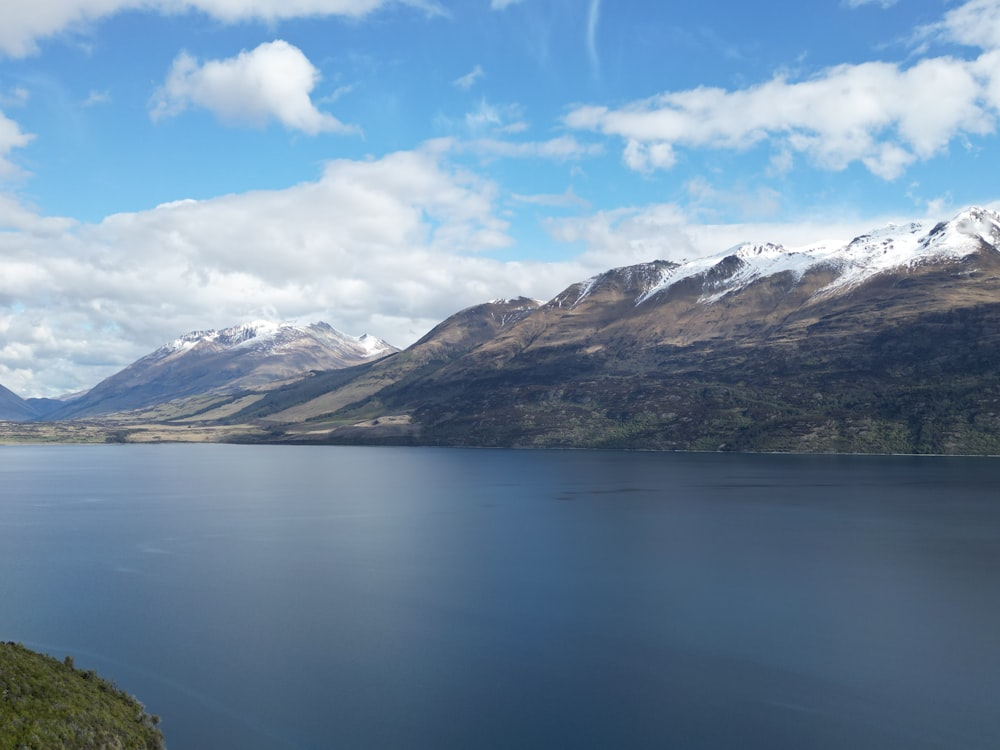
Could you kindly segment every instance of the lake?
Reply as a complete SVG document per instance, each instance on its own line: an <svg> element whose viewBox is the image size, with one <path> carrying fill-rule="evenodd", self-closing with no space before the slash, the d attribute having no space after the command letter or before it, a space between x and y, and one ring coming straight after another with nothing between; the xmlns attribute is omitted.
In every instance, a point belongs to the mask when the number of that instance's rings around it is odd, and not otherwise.
<svg viewBox="0 0 1000 750"><path fill-rule="evenodd" d="M1000 748L1000 459L194 445L151 446L22 446L0 448L0 636L101 672L161 716L171 750L223 748L873 748Z"/></svg>

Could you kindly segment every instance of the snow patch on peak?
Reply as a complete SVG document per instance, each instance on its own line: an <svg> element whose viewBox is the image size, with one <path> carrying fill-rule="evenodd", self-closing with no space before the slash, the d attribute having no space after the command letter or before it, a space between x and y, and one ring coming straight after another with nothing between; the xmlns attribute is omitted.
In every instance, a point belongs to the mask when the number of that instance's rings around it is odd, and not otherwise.
<svg viewBox="0 0 1000 750"><path fill-rule="evenodd" d="M736 246L729 251L729 254L734 254L738 257L751 259L763 257L769 257L785 253L786 251L783 245L771 243L759 244L745 242Z"/></svg>
<svg viewBox="0 0 1000 750"><path fill-rule="evenodd" d="M520 321L544 303L523 296L513 298L498 298L486 304L497 309L488 311L490 318L498 323L501 328L505 327Z"/></svg>
<svg viewBox="0 0 1000 750"><path fill-rule="evenodd" d="M616 268L592 277L577 285L577 291L575 299L560 297L553 301L558 306L573 309L584 301L605 282L609 282L637 289L638 293L635 299L636 304L647 297L651 289L660 286L679 266L675 263L657 260L652 262Z"/></svg>
<svg viewBox="0 0 1000 750"><path fill-rule="evenodd" d="M955 234L983 242L995 248L1000 248L1000 215L990 210L978 207L971 207L958 215L953 221L946 225L943 234L947 234L949 229Z"/></svg>
<svg viewBox="0 0 1000 750"><path fill-rule="evenodd" d="M717 278L707 278L701 302L710 303L720 299L734 289L742 288L761 278L786 273L791 273L796 283L810 266L810 256L800 251L791 251L780 245L771 243L759 244L744 243L736 248L715 268L722 271ZM730 260L730 269L721 268L726 261Z"/></svg>
<svg viewBox="0 0 1000 750"><path fill-rule="evenodd" d="M269 321L258 320L217 331L210 340L223 346L247 346L259 345L268 341L272 341L282 332L299 330L295 327Z"/></svg>
<svg viewBox="0 0 1000 750"><path fill-rule="evenodd" d="M487 303L491 305L517 306L517 308L539 306L545 302L522 295L517 297L509 298L500 298L494 299Z"/></svg>
<svg viewBox="0 0 1000 750"><path fill-rule="evenodd" d="M349 336L323 322L301 325L263 320L256 320L226 328L192 331L170 342L154 352L145 359L157 360L172 356L179 356L198 348L213 351L236 349L247 349L264 354L277 353L293 348L305 341L319 342L326 347L343 347L356 352L367 359L381 356L396 350L390 344L368 334L358 337Z"/></svg>
<svg viewBox="0 0 1000 750"><path fill-rule="evenodd" d="M596 275L582 282L580 291L577 297L569 306L571 309L577 306L589 296L602 277L602 275Z"/></svg>
<svg viewBox="0 0 1000 750"><path fill-rule="evenodd" d="M362 348L365 357L370 358L381 357L396 350L386 342L369 334L366 333L354 339Z"/></svg>
<svg viewBox="0 0 1000 750"><path fill-rule="evenodd" d="M917 250L924 235L924 225L916 222L902 226L891 224L855 238L845 246L816 256L816 263L824 263L839 272L839 277L816 293L823 296L856 286L876 275L892 268L911 265L917 257Z"/></svg>
<svg viewBox="0 0 1000 750"><path fill-rule="evenodd" d="M973 207L964 211L950 221L940 223L928 232L923 223L891 224L855 238L846 244L835 240L827 240L799 248L788 248L775 244L742 243L719 255L686 262L679 267L667 270L660 281L636 301L640 304L682 280L697 277L703 280L701 303L710 304L733 292L741 290L758 279L782 273L791 273L796 282L811 269L825 268L835 272L838 277L817 292L817 296L825 296L852 288L877 275L896 268L912 268L924 264L960 260L979 251L984 245L1000 250L1000 215L987 209Z"/></svg>
<svg viewBox="0 0 1000 750"><path fill-rule="evenodd" d="M745 287L759 278L784 272L792 272L797 280L808 268L811 262L809 256L801 251L793 251L772 243L758 244L746 242L735 246L720 255L689 261L674 269L669 269L662 277L659 283L653 286L636 301L637 306L669 287L683 280L699 276L704 277L704 292L699 301L707 304L716 301L730 292Z"/></svg>

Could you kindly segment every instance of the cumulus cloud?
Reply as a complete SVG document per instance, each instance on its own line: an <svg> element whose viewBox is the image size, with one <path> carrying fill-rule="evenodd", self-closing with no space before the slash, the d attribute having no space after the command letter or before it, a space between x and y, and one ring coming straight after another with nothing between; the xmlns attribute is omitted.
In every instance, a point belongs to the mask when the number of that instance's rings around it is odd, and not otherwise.
<svg viewBox="0 0 1000 750"><path fill-rule="evenodd" d="M983 100L989 91L996 91L996 73L979 62L941 57L923 60L906 69L891 63L877 62L833 67L810 79L796 82L780 75L762 84L734 91L705 87L662 94L615 109L602 106L579 106L566 116L569 127L618 136L625 140L623 161L638 172L670 168L675 162L677 148L744 150L766 142L787 161L788 154L800 154L824 169L840 170L857 161L885 180L896 178L913 162L927 159L944 151L953 138L963 135L992 133L996 124L996 111Z"/></svg>
<svg viewBox="0 0 1000 750"><path fill-rule="evenodd" d="M1000 2L996 0L972 0L949 11L941 22L931 25L923 30L924 34L939 35L948 40L964 45L989 50L1000 49Z"/></svg>
<svg viewBox="0 0 1000 750"><path fill-rule="evenodd" d="M69 28L91 23L125 10L144 10L167 14L197 11L224 22L231 23L250 20L276 21L293 18L332 16L361 17L387 6L401 3L419 8L432 15L445 14L444 8L432 0L250 0L241 3L229 0L44 0L40 2L9 2L4 4L3 22L0 26L0 52L17 58L36 53L38 41Z"/></svg>
<svg viewBox="0 0 1000 750"><path fill-rule="evenodd" d="M77 223L72 219L53 217L44 217L39 215L36 208L27 204L17 196L0 192L0 233L7 232L22 232L35 237L57 237L61 234L72 229Z"/></svg>
<svg viewBox="0 0 1000 750"><path fill-rule="evenodd" d="M309 95L320 79L319 72L298 48L282 40L275 40L228 59L207 61L202 64L184 51L174 60L164 84L156 92L151 102L151 116L154 121L181 113L189 106L194 105L210 110L222 121L229 124L240 123L263 127L271 118L277 120L287 127L313 135L323 132L336 133L356 132L356 128L346 125L330 114L317 110Z"/></svg>
<svg viewBox="0 0 1000 750"><path fill-rule="evenodd" d="M572 283L611 267L660 258L678 260L716 253L743 240L777 241L792 246L825 237L848 239L872 227L815 222L798 225L702 225L690 210L671 204L624 208L544 222L553 239L579 249L565 262L502 261L491 254L513 243L498 185L449 161L454 142L436 140L419 149L361 161L342 159L328 163L319 178L283 190L257 191L200 201L181 200L145 211L112 215L94 225L38 215L31 207L0 195L0 316L0 382L22 395L51 395L87 388L183 332L261 318L307 321L324 320L350 334L371 333L405 347L456 310L492 298L525 295L547 300ZM570 189L563 195L509 196L515 203L586 210L586 206ZM689 185L691 192L712 190L710 185Z"/></svg>
<svg viewBox="0 0 1000 750"><path fill-rule="evenodd" d="M410 344L450 313L487 299L522 294L548 298L592 270L573 263L501 262L489 254L513 242L497 205L497 186L448 162L441 149L427 148L365 161L339 160L328 163L319 179L282 190L252 192L202 201L178 201L146 211L113 215L94 225L38 217L22 206L0 202L0 217L17 228L0 234L0 382L22 395L50 395L88 387L184 331L229 325L249 319L324 320L350 334L373 333L401 346Z"/></svg>
<svg viewBox="0 0 1000 750"><path fill-rule="evenodd" d="M548 219L544 226L555 241L583 246L583 259L597 266L607 268L658 259L678 261L707 253L699 249L688 232L690 221L683 209L673 204L662 204L641 208L623 208L599 211L589 216L568 218Z"/></svg>
<svg viewBox="0 0 1000 750"><path fill-rule="evenodd" d="M713 224L702 221L695 210L672 203L664 203L599 211L587 216L548 219L544 226L554 240L579 246L582 251L577 260L583 267L604 269L659 259L677 262L718 254L743 242L775 242L790 248L799 247L821 241L844 243L873 228L886 224L899 217L863 221L812 217L806 217L796 223L758 222Z"/></svg>
<svg viewBox="0 0 1000 750"><path fill-rule="evenodd" d="M676 159L675 153L671 144L664 142L645 143L633 138L629 138L624 150L622 159L626 166L635 171L648 173L658 169L668 169L675 165Z"/></svg>

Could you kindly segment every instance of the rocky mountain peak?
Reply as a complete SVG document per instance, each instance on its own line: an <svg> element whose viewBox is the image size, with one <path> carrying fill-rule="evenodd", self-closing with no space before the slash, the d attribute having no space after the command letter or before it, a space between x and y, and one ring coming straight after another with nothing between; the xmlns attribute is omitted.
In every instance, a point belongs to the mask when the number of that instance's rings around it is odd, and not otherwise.
<svg viewBox="0 0 1000 750"><path fill-rule="evenodd" d="M710 304L763 278L788 273L796 283L809 271L826 271L835 275L832 280L816 292L817 296L827 296L851 289L879 274L896 269L910 269L924 264L959 261L985 249L997 251L1000 246L1000 215L988 209L971 206L951 220L939 223L929 231L923 223L891 224L858 236L847 243L827 242L791 249L775 243L743 243L720 254L690 261L666 270L658 284L653 285L637 302L641 304L685 280L694 278L702 281L701 302Z"/></svg>
<svg viewBox="0 0 1000 750"><path fill-rule="evenodd" d="M84 396L53 412L53 418L69 418L105 414L138 408L203 393L232 393L306 375L313 371L339 369L372 361L399 350L379 339L367 335L353 338L324 323L296 325L257 320L222 329L193 331L177 338L103 381Z"/></svg>
<svg viewBox="0 0 1000 750"><path fill-rule="evenodd" d="M573 285L550 301L547 305L559 308L574 308L588 299L605 295L610 295L615 298L630 298L637 303L646 297L654 289L663 283L678 266L675 262L655 260L650 262L615 268Z"/></svg>

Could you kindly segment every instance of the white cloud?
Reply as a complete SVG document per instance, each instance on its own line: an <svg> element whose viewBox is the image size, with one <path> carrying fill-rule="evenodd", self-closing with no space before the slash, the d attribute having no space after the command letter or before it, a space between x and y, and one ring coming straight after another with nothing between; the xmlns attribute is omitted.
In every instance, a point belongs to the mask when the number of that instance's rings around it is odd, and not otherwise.
<svg viewBox="0 0 1000 750"><path fill-rule="evenodd" d="M976 62L977 72L984 82L984 97L989 106L1000 112L1000 50L995 50L982 55Z"/></svg>
<svg viewBox="0 0 1000 750"><path fill-rule="evenodd" d="M523 2L523 0L491 0L491 8L495 10L501 10L513 5Z"/></svg>
<svg viewBox="0 0 1000 750"><path fill-rule="evenodd" d="M481 66L477 64L470 72L454 80L453 85L461 90L468 91L481 78L485 76L485 72Z"/></svg>
<svg viewBox="0 0 1000 750"><path fill-rule="evenodd" d="M0 106L23 106L30 99L30 92L25 88L17 86L11 89L7 94L0 92Z"/></svg>
<svg viewBox="0 0 1000 750"><path fill-rule="evenodd" d="M168 14L175 14L196 11L227 23L255 20L272 22L285 19L332 16L361 17L387 6L401 3L419 8L432 15L445 15L445 10L433 0L42 0L31 2L15 1L4 2L3 21L0 25L0 52L17 58L36 53L38 41L74 27L93 22L126 10L142 10Z"/></svg>
<svg viewBox="0 0 1000 750"><path fill-rule="evenodd" d="M491 104L484 98L480 102L477 108L465 115L465 126L472 132L482 132L486 131L502 133L515 133L522 132L528 129L528 124L524 121L524 108L515 103L500 105Z"/></svg>
<svg viewBox="0 0 1000 750"><path fill-rule="evenodd" d="M33 139L34 135L23 132L17 122L9 118L0 110L0 180L22 174L22 170L8 159L12 149L26 147Z"/></svg>
<svg viewBox="0 0 1000 750"><path fill-rule="evenodd" d="M603 269L660 259L678 262L720 253L743 242L774 242L792 248L826 240L844 243L873 228L884 225L901 217L858 220L832 219L828 217L805 217L796 223L771 223L763 222L714 224L701 222L696 213L672 203L599 211L589 216L551 219L545 222L545 227L554 240L579 245L583 251L577 260L585 267ZM688 185L691 190L712 190L708 185Z"/></svg>
<svg viewBox="0 0 1000 750"><path fill-rule="evenodd" d="M590 0L587 21L586 43L588 54L592 68L596 71L599 67L599 58L597 48L597 33L600 15L601 0Z"/></svg>
<svg viewBox="0 0 1000 750"><path fill-rule="evenodd" d="M687 212L706 218L716 218L721 215L731 215L749 217L760 217L778 214L782 206L782 195L770 187L760 185L753 187L718 188L703 176L697 176L686 182L685 189L690 199Z"/></svg>
<svg viewBox="0 0 1000 750"><path fill-rule="evenodd" d="M0 233L9 232L20 232L37 237L56 237L63 233L72 229L76 224L74 220L62 218L50 218L40 216L35 207L27 205L16 196L0 192Z"/></svg>
<svg viewBox="0 0 1000 750"><path fill-rule="evenodd" d="M897 0L843 0L844 5L849 8L856 8L868 5L877 5L883 9L886 9L896 4Z"/></svg>
<svg viewBox="0 0 1000 750"><path fill-rule="evenodd" d="M949 11L941 22L923 29L923 34L937 34L948 40L961 44L986 50L1000 49L1000 2L996 0L972 0Z"/></svg>
<svg viewBox="0 0 1000 750"><path fill-rule="evenodd" d="M578 196L570 185L564 193L560 194L535 194L531 195L513 194L511 196L516 202L525 204L558 208L589 208L591 204L586 200Z"/></svg>
<svg viewBox="0 0 1000 750"><path fill-rule="evenodd" d="M669 169L675 164L676 158L673 148L669 143L661 142L644 143L635 139L629 139L623 153L623 161L631 170L648 173L658 169Z"/></svg>
<svg viewBox="0 0 1000 750"><path fill-rule="evenodd" d="M110 91L106 90L102 91L98 91L94 90L89 93L88 97L84 100L83 105L85 107L89 107L101 104L106 104L111 103L112 99Z"/></svg>
<svg viewBox="0 0 1000 750"><path fill-rule="evenodd" d="M801 154L823 169L838 170L859 161L874 173L888 180L899 176L909 164L942 153L955 136L993 133L997 111L983 102L987 91L994 91L996 73L977 62L941 57L921 61L909 68L881 62L837 66L805 81L790 81L782 75L760 85L734 91L705 87L663 94L616 109L600 106L579 106L568 114L565 122L572 128L597 131L625 139L624 162L637 172L671 168L675 162L677 148L744 150L767 142L787 167L789 154Z"/></svg>
<svg viewBox="0 0 1000 750"><path fill-rule="evenodd" d="M411 343L452 312L487 299L522 294L548 298L593 270L573 263L500 262L488 254L513 242L498 209L496 185L447 162L444 150L432 147L367 161L340 160L329 163L319 179L283 190L254 192L201 201L178 201L146 211L113 215L94 225L36 216L24 206L0 201L0 219L13 229L0 234L0 383L23 395L48 395L88 387L182 332L263 317L290 320L324 320L351 334L370 332L401 346Z"/></svg>
<svg viewBox="0 0 1000 750"><path fill-rule="evenodd" d="M572 136L565 135L542 141L530 141L518 142L493 138L481 138L468 141L451 141L451 151L471 153L487 158L510 158L519 159L538 158L561 162L578 160L603 154L603 145L583 143Z"/></svg>
<svg viewBox="0 0 1000 750"><path fill-rule="evenodd" d="M590 264L603 269L658 259L677 261L706 254L711 251L697 247L693 238L688 233L689 219L682 209L671 203L641 208L625 208L601 211L586 217L551 219L545 222L546 229L556 241L581 245L584 251L583 258Z"/></svg>
<svg viewBox="0 0 1000 750"><path fill-rule="evenodd" d="M439 139L416 151L392 153L380 159L331 161L318 179L281 190L248 192L201 201L181 200L140 212L111 215L96 225L40 216L28 206L0 195L0 302L0 383L23 395L53 395L90 386L181 333L258 318L328 322L351 334L369 332L405 347L456 310L492 298L524 295L547 300L573 282L613 267L660 258L678 260L718 252L743 240L775 241L794 246L826 237L848 239L878 224L872 221L853 226L819 220L797 224L701 225L693 212L668 204L618 209L543 223L554 240L579 246L580 254L565 262L500 261L489 254L512 243L497 185L448 161L456 143ZM514 203L582 209L581 200L569 189L564 195L512 196ZM719 202L710 183L689 183L690 194Z"/></svg>
<svg viewBox="0 0 1000 750"><path fill-rule="evenodd" d="M289 128L314 135L322 132L337 133L356 132L356 128L344 124L332 115L318 110L309 95L320 79L319 72L298 48L282 40L275 40L228 59L207 61L201 64L192 56L183 52L174 60L163 86L158 89L151 102L151 117L155 120L179 114L192 104L212 111L223 122L263 126L272 118Z"/></svg>

